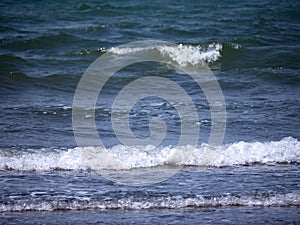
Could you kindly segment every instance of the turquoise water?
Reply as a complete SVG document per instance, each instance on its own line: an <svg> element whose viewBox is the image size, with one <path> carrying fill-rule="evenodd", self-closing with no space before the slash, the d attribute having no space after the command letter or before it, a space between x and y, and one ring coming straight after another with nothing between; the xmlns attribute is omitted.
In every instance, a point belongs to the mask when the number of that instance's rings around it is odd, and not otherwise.
<svg viewBox="0 0 300 225"><path fill-rule="evenodd" d="M86 223L152 223L230 223L299 223L300 189L299 163L300 159L299 129L300 95L300 25L299 1L241 1L163 1L75 1L0 1L0 172L0 210L2 223L56 223L53 218L67 216L60 223L74 223L83 216L87 218ZM171 104L156 98L150 98L140 102L130 113L131 129L136 136L142 138L149 136L149 120L158 116L166 121L168 131L162 146L155 149L149 158L135 154L146 149L146 145L138 147L120 146L111 124L111 106L116 95L126 84L141 77L153 75L167 78L181 85L194 100L199 114L200 137L190 160L178 164L185 168L173 177L160 183L142 187L130 187L117 184L94 173L81 156L85 149L77 148L72 126L72 102L77 85L84 72L92 62L105 53L118 49L118 45L150 39L172 42L183 50L173 49L167 57L174 56L180 62L194 63L201 59L206 62L219 82L225 99L227 115L226 131L223 145L217 148L217 157L212 161L204 164L202 157L211 127L211 117L208 103L202 91L192 84L187 76L171 68L155 63L140 63L123 69L113 76L99 97L96 108L96 123L99 135L107 150L119 155L126 153L120 164L109 167L130 174L138 173L142 168L147 172L159 170L163 172L178 166L168 159L174 148L180 156L181 150L176 148L180 134L180 116ZM19 219L28 218L27 222Z"/></svg>

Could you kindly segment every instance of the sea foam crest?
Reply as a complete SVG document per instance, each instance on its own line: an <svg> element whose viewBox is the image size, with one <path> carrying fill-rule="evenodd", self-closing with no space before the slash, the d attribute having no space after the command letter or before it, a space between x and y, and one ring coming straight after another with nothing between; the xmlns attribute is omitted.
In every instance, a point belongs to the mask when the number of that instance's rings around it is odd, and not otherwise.
<svg viewBox="0 0 300 225"><path fill-rule="evenodd" d="M91 169L87 159L92 158L99 159L97 163L97 168L104 170L117 170L153 167L167 165L198 166L211 166L218 167L240 165L246 165L256 163L262 164L273 163L300 163L300 143L296 138L288 137L276 142L244 142L242 141L231 144L223 145L216 148L203 144L200 146L180 146L174 147L170 146L164 147L157 147L149 145L145 146L131 146L117 145L111 148L95 147L79 147L67 150L38 150L27 152L13 152L9 150L0 149L0 170L40 171L57 170L87 170Z"/></svg>
<svg viewBox="0 0 300 225"><path fill-rule="evenodd" d="M196 46L180 44L175 46L161 45L155 45L150 47L146 47L142 48L140 47L124 48L114 47L109 50L109 52L119 55L123 55L145 51L151 50L155 50L159 51L159 53L165 57L169 58L176 62L181 66L187 66L188 64L195 65L200 64L198 63L204 62L211 63L217 61L221 56L222 44L218 43L212 43L204 47L200 45Z"/></svg>
<svg viewBox="0 0 300 225"><path fill-rule="evenodd" d="M0 212L11 212L34 211L72 210L79 210L96 209L105 210L126 209L130 210L157 209L169 209L192 208L213 207L236 206L257 206L261 207L265 206L270 207L270 206L283 207L300 207L300 197L299 193L288 193L286 194L276 194L271 196L255 195L251 195L235 196L231 195L225 196L200 196L184 198L182 196L166 197L143 199L127 199L95 200L63 200L41 201L23 200L12 202L0 203Z"/></svg>

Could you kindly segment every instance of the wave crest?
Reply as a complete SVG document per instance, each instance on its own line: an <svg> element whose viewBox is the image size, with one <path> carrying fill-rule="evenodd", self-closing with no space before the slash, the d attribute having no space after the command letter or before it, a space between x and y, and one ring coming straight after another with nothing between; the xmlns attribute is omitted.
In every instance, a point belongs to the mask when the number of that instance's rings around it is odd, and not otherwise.
<svg viewBox="0 0 300 225"><path fill-rule="evenodd" d="M134 47L130 48L124 48L114 47L109 50L109 52L119 55L124 55L143 51L154 50L158 51L162 56L169 58L177 63L181 66L187 66L188 64L195 65L203 62L212 63L218 60L221 56L222 44L218 43L212 43L205 46L200 45L196 46L189 45L183 44L179 44L176 46L160 45L156 45L148 47L138 48Z"/></svg>
<svg viewBox="0 0 300 225"><path fill-rule="evenodd" d="M33 171L66 170L90 170L90 166L86 161L87 157L98 157L99 160L98 165L103 170L119 170L139 168L145 168L169 165L192 166L210 166L217 167L241 165L247 165L256 163L260 164L279 163L300 163L300 143L296 138L288 137L276 142L238 142L220 146L214 149L205 144L198 146L182 146L174 147L170 146L157 148L151 145L145 146L130 146L118 145L111 148L93 147L78 147L73 149L63 150L51 150L49 149L29 150L25 152L17 152L10 150L0 149L0 170ZM214 158L209 158L211 151L214 151Z"/></svg>

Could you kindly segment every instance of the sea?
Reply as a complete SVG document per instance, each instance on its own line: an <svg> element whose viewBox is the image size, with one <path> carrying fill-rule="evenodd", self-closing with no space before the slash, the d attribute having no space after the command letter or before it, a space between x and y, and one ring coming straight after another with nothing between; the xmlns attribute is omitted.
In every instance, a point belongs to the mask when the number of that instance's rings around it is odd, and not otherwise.
<svg viewBox="0 0 300 225"><path fill-rule="evenodd" d="M300 224L300 13L300 2L296 0L283 1L267 0L256 1L206 0L194 1L98 0L44 0L1 0L0 7L0 224ZM117 58L128 57L137 61L121 68L113 62L98 67L94 72L105 73L107 67L118 67L101 89L85 88L96 96L93 107L83 107L84 116L76 116L74 104L80 83L93 66L93 62L111 54ZM223 96L223 117L222 126L218 126L213 113L213 102L202 85L198 86L187 72L178 70L174 63L180 67L197 67L206 65ZM93 136L79 124L93 120L96 136L102 142L87 141ZM150 50L166 63L142 60L138 56ZM168 97L187 95L191 101L172 101L163 97L169 91ZM222 129L217 144L209 142L215 128ZM130 105L130 109L114 108L115 98ZM80 142L75 130L79 127L85 143ZM161 143L151 142L152 134L158 134ZM154 130L155 121L163 125L160 129ZM177 86L170 90L168 81ZM145 81L141 87L137 81ZM180 142L182 134L186 142ZM183 114L176 109L185 109ZM132 94L124 95L124 90Z"/></svg>

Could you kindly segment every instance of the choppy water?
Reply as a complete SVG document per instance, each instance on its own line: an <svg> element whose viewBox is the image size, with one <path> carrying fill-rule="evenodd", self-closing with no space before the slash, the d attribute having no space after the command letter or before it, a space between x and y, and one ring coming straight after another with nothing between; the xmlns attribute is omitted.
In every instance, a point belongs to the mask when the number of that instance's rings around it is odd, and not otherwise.
<svg viewBox="0 0 300 225"><path fill-rule="evenodd" d="M300 27L299 1L245 1L241 2L225 1L188 1L182 2L162 1L41 1L4 1L0 3L0 169L0 209L2 222L37 223L152 223L299 223L300 191L300 145L299 141L300 83ZM96 110L96 125L106 148L87 146L88 151L110 152L117 161L112 162L103 156L102 169L120 176L139 174L167 173L179 167L184 167L175 176L160 183L142 187L124 186L106 179L94 172L84 160L85 148L77 147L72 128L72 104L76 87L83 73L96 58L109 51L120 55L141 50L137 49L122 49L117 47L130 41L157 39L175 43L177 47L160 46L158 50L181 65L191 64L196 65L204 60L214 73L222 89L225 98L227 114L227 127L223 145L216 149L216 157L208 161L204 161L211 124L209 107L204 94L193 86L185 75L171 68L155 63L141 63L127 67L113 76L98 100ZM113 131L110 118L112 101L120 89L133 80L150 75L165 77L180 84L194 99L199 114L200 138L198 145L176 147L180 133L180 118L171 104L156 98L146 99L135 106L130 112L133 133L140 138L149 136L149 119L158 116L166 121L168 132L162 146L121 146ZM115 112L117 116L125 112Z"/></svg>

